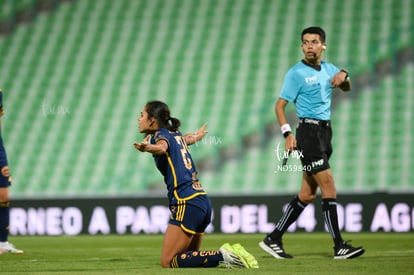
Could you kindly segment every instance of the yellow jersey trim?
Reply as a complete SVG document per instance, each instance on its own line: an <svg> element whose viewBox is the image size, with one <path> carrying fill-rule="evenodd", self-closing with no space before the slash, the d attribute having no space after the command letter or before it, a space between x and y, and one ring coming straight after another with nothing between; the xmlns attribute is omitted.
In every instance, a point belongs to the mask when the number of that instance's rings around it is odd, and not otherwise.
<svg viewBox="0 0 414 275"><path fill-rule="evenodd" d="M166 152L166 154L167 160L171 168L172 173L173 177L174 193L175 198L179 201L182 200L189 200L194 198L200 195L205 195L208 193L206 192L199 192L187 197L181 198L180 197L177 192L176 189L178 185L177 180L175 169L170 156L168 152Z"/></svg>

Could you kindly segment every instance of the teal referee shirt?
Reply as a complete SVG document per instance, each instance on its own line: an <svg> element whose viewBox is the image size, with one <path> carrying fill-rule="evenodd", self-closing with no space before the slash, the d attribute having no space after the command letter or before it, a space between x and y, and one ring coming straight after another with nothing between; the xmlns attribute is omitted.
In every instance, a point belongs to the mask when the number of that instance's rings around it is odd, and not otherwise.
<svg viewBox="0 0 414 275"><path fill-rule="evenodd" d="M320 70L312 66L300 61L289 70L285 76L281 92L279 97L295 104L296 108L296 113L298 118L310 118L322 120L330 120L331 110L330 112L332 91L333 89L330 79L340 71L335 65L322 61L320 66Z"/></svg>

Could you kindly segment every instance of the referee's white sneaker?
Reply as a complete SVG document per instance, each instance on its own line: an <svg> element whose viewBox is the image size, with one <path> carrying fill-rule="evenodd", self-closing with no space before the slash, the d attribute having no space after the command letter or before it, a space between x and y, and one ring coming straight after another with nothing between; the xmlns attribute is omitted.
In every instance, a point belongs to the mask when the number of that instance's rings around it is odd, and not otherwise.
<svg viewBox="0 0 414 275"><path fill-rule="evenodd" d="M365 253L365 249L362 247L353 247L350 245L345 241L344 241L342 245L334 247L334 259L349 259L358 257Z"/></svg>
<svg viewBox="0 0 414 275"><path fill-rule="evenodd" d="M10 253L19 254L23 254L24 252L23 250L17 249L14 246L14 245L8 242L0 242L0 254Z"/></svg>

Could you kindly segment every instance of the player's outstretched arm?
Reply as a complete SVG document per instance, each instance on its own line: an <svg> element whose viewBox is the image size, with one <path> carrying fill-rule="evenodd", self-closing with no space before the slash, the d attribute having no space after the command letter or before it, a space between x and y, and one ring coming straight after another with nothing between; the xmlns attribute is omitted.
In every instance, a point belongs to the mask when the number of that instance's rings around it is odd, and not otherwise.
<svg viewBox="0 0 414 275"><path fill-rule="evenodd" d="M142 152L148 152L152 154L159 155L165 154L168 149L168 143L164 140L160 140L155 144L151 144L149 143L150 135L147 135L141 143L137 142L134 143L134 147L138 150Z"/></svg>
<svg viewBox="0 0 414 275"><path fill-rule="evenodd" d="M193 133L189 133L184 135L185 143L186 141L187 145L191 145L203 139L206 134L209 132L205 130L207 123L204 123L197 131Z"/></svg>

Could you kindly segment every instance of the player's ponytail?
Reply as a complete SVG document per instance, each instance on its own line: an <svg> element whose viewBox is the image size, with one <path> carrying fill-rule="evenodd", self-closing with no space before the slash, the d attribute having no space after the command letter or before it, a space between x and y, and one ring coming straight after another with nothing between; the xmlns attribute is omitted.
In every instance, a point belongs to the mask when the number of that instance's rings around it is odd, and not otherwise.
<svg viewBox="0 0 414 275"><path fill-rule="evenodd" d="M169 125L168 129L171 131L178 131L179 128L181 124L180 120L176 118L172 117L170 117L169 122L170 122Z"/></svg>
<svg viewBox="0 0 414 275"><path fill-rule="evenodd" d="M181 124L180 120L176 118L170 116L170 111L168 105L163 102L159 101L151 101L146 104L146 110L148 114L149 118L150 118L154 117L157 121L160 128L166 128L171 131L178 131Z"/></svg>

